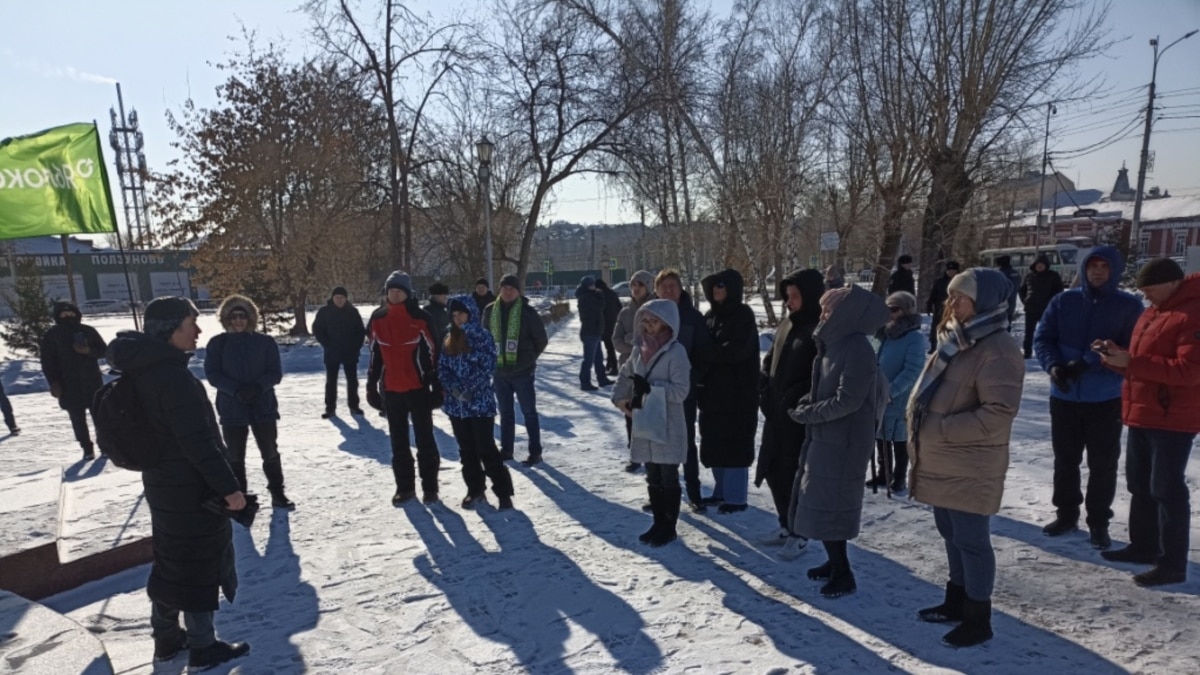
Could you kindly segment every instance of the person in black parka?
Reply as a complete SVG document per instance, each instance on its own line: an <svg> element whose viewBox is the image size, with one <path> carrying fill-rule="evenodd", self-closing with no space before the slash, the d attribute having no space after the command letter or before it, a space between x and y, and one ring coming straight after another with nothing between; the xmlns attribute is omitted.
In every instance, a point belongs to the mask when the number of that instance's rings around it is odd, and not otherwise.
<svg viewBox="0 0 1200 675"><path fill-rule="evenodd" d="M187 298L164 296L146 305L144 332L120 332L108 349L108 363L132 379L147 422L161 441L160 462L142 472L143 492L151 513L153 560L146 591L152 603L151 616L156 660L169 659L186 647L191 649L190 667L210 667L249 653L249 644L226 644L216 639L213 620L221 592L232 603L238 586L230 518L205 510L203 502L222 497L227 508L236 512L246 507L245 497L232 470L204 384L187 368L200 331L195 322L198 312ZM182 612L187 633L178 624Z"/></svg>
<svg viewBox="0 0 1200 675"><path fill-rule="evenodd" d="M613 340L613 335L619 315L623 306L619 296L602 280L596 280L596 287L602 293L604 301L604 331L602 337L602 341L606 354L606 374L610 376L616 376L618 371L618 357Z"/></svg>
<svg viewBox="0 0 1200 675"><path fill-rule="evenodd" d="M282 380L282 369L279 349L274 339L255 330L259 315L258 308L249 298L234 293L223 300L217 313L226 332L217 335L207 342L204 369L207 380L217 390L216 405L231 464L243 491L247 490L246 451L249 435L252 431L262 459L262 466L274 507L292 509L296 506L286 497L281 459L278 450L278 404L274 389Z"/></svg>
<svg viewBox="0 0 1200 675"><path fill-rule="evenodd" d="M450 331L451 317L449 307L449 287L440 282L436 282L428 288L429 301L423 308L430 316L435 334L435 340L438 345L443 345L446 337ZM482 315L483 308L478 308L478 314Z"/></svg>
<svg viewBox="0 0 1200 675"><path fill-rule="evenodd" d="M780 556L788 559L798 556L807 543L806 539L790 531L788 520L793 484L799 465L800 450L805 438L805 426L795 422L787 414L811 388L812 366L817 354L813 333L819 323L821 311L819 301L825 290L824 278L819 270L807 269L794 272L780 282L779 292L785 303L787 315L777 327L772 346L763 359L759 382L759 403L764 422L755 480L756 488L766 481L772 495L780 527L764 539L763 544L783 546Z"/></svg>
<svg viewBox="0 0 1200 675"><path fill-rule="evenodd" d="M362 317L357 308L349 302L347 290L340 286L333 289L330 300L318 310L313 325L314 336L324 349L324 363L326 372L325 391L325 411L321 418L327 419L333 416L336 408L338 370L345 371L348 407L352 415L362 415L359 396L357 374L359 357L365 341L366 331Z"/></svg>
<svg viewBox="0 0 1200 675"><path fill-rule="evenodd" d="M704 374L697 396L700 434L700 461L713 472L715 484L712 496L705 503L719 503L718 512L731 513L746 510L750 466L754 461L758 416L759 335L754 311L743 301L744 283L741 274L733 269L727 269L702 279L702 288L711 309L704 315L710 340L696 351L696 360L701 363Z"/></svg>
<svg viewBox="0 0 1200 675"><path fill-rule="evenodd" d="M915 280L912 268L913 259L911 255L905 254L898 257L896 269L891 275L887 289L889 295L893 293L902 291L915 295Z"/></svg>
<svg viewBox="0 0 1200 675"><path fill-rule="evenodd" d="M1025 329L1023 345L1024 358L1028 359L1033 357L1033 341L1037 326L1053 298L1064 291L1064 287L1061 275L1050 267L1050 258L1044 254L1037 257L1030 267L1030 273L1026 275L1019 288L1018 293L1024 309L1025 319Z"/></svg>
<svg viewBox="0 0 1200 675"><path fill-rule="evenodd" d="M480 311L481 316L485 309L497 300L496 295L491 291L488 279L481 277L475 281L475 289L472 295L472 298Z"/></svg>
<svg viewBox="0 0 1200 675"><path fill-rule="evenodd" d="M928 353L933 353L937 345L937 332L936 327L942 320L945 309L945 304L948 298L948 287L951 279L961 271L961 265L955 261L947 261L945 265L944 274L938 277L932 285L930 294L926 304L926 310L931 316L929 335L929 345Z"/></svg>
<svg viewBox="0 0 1200 675"><path fill-rule="evenodd" d="M604 336L605 322L604 294L597 288L595 279L589 275L582 278L575 293L580 324L579 336L583 347L583 352L579 374L580 386L583 391L595 391L600 387L608 386L614 383L606 375L601 345ZM591 370L595 371L597 382L596 386L591 383Z"/></svg>
<svg viewBox="0 0 1200 675"><path fill-rule="evenodd" d="M82 323L80 309L71 302L59 301L54 304L52 313L55 324L41 339L40 347L41 369L49 385L52 396L58 400L60 408L68 412L75 437L83 451L83 458L88 461L96 456L87 421L87 412L92 409L93 397L103 384L98 361L105 356L107 345L95 329Z"/></svg>

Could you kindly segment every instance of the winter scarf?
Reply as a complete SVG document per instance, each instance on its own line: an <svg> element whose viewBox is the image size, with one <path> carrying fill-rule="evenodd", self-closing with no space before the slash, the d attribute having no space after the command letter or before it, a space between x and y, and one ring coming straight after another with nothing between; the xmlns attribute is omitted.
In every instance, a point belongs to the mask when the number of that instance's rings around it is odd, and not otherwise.
<svg viewBox="0 0 1200 675"><path fill-rule="evenodd" d="M777 327L775 335L776 336L771 348L771 360L769 376L774 377L783 352L786 346L787 338L791 330L791 314L789 313L780 322Z"/></svg>
<svg viewBox="0 0 1200 675"><path fill-rule="evenodd" d="M673 334L669 327L652 335L643 332L641 336L641 343L640 348L641 362L649 364L655 355L668 343L673 339Z"/></svg>
<svg viewBox="0 0 1200 675"><path fill-rule="evenodd" d="M996 306L986 313L975 316L964 324L960 324L957 320L951 319L939 333L937 353L928 362L920 378L914 388L908 404L911 421L910 437L915 445L923 417L935 393L948 366L958 353L971 348L981 339L993 333L1007 331L1009 324L1007 314L1007 303Z"/></svg>
<svg viewBox="0 0 1200 675"><path fill-rule="evenodd" d="M498 360L498 367L512 367L516 365L518 357L518 347L522 309L522 299L519 295L514 301L509 311L509 318L506 335L501 339L501 316L504 310L498 303L493 308L490 318L489 330L497 344Z"/></svg>
<svg viewBox="0 0 1200 675"><path fill-rule="evenodd" d="M904 315L899 318L886 324L883 330L884 336L888 339L897 339L911 331L919 329L921 324L921 319L919 315Z"/></svg>

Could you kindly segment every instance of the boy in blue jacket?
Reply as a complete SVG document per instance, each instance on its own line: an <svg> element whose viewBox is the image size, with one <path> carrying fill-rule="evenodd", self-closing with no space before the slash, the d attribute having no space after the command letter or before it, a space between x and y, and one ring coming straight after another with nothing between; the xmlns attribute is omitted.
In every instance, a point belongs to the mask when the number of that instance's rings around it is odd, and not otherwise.
<svg viewBox="0 0 1200 675"><path fill-rule="evenodd" d="M1050 406L1052 448L1054 453L1053 503L1057 510L1057 518L1042 530L1046 536L1059 536L1077 528L1081 504L1085 504L1091 545L1102 550L1112 545L1108 530L1116 488L1120 453L1122 375L1102 365L1099 353L1091 348L1097 341L1110 340L1121 346L1129 346L1134 326L1143 309L1140 299L1117 288L1125 265L1119 251L1109 245L1093 249L1079 264L1080 285L1053 297L1035 331L1034 350L1041 367L1050 375L1052 384ZM1080 465L1086 450L1089 473L1086 502L1080 487Z"/></svg>

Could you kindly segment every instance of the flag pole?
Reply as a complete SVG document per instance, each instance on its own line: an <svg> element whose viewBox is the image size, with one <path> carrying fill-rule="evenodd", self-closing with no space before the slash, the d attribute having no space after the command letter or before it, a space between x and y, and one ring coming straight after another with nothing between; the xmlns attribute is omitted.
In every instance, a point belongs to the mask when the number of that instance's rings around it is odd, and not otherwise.
<svg viewBox="0 0 1200 675"><path fill-rule="evenodd" d="M70 299L75 306L79 307L76 290L73 281L73 273L69 256L69 247L68 245L69 235L63 234L60 238L65 267Z"/></svg>

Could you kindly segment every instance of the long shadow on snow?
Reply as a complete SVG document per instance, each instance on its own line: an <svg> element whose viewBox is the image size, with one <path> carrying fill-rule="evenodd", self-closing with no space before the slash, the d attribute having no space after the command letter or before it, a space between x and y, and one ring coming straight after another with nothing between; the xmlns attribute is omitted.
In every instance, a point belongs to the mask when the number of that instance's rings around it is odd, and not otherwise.
<svg viewBox="0 0 1200 675"><path fill-rule="evenodd" d="M636 536L649 522L640 512L600 498L552 467L543 464L526 474L560 509L611 545L635 551L660 563L668 572L688 581L710 583L724 593L724 606L755 624L769 637L780 652L803 663L810 663L818 669L838 670L850 667L859 672L878 672L888 670L891 666L878 655L853 640L796 609L788 603L789 597L770 597L753 588L743 579L682 545L684 539L658 550L637 543ZM743 544L742 549L747 554L752 553ZM819 651L813 645L822 645Z"/></svg>
<svg viewBox="0 0 1200 675"><path fill-rule="evenodd" d="M643 618L618 596L598 586L565 554L541 542L527 516L518 511L480 513L502 549L498 553L487 552L469 532L460 514L441 505L430 509L408 509L404 510L428 549L413 561L417 570L443 594L473 632L490 640L509 645L524 671L535 673L572 671L565 661L565 644L571 633L567 618L597 638L625 673L650 673L664 666L662 652L644 630Z"/></svg>
<svg viewBox="0 0 1200 675"><path fill-rule="evenodd" d="M229 665L250 671L285 672L304 672L305 663L297 644L299 635L316 627L319 617L319 602L315 587L301 579L300 558L294 550L290 537L290 511L274 510L261 514L270 517L268 540L263 555L259 555L249 530L234 525L239 582L237 600L233 608L216 614L219 635L228 641L247 641L254 647L248 659Z"/></svg>
<svg viewBox="0 0 1200 675"><path fill-rule="evenodd" d="M856 670L872 673L894 667L851 637L792 607L799 601L830 614L929 663L976 673L985 667L1012 667L1005 657L1014 653L1035 655L1052 671L1051 660L1060 657L1064 669L1091 672L1122 672L1121 668L1104 658L1050 632L998 612L992 620L998 637L980 650L952 650L940 645L940 638L950 626L920 623L914 616L917 608L938 603L944 588L914 575L902 564L854 546L849 554L861 590L855 595L832 600L820 597L817 584L808 580L803 570L826 561L820 542L812 542L813 550L794 563L779 563L754 546L717 526L729 523L740 529L749 528L750 519L758 516L760 534L777 525L776 515L752 507L738 516L709 518L686 515L681 519L707 535L708 553L761 582L755 585L701 555L679 556L673 544L661 549L646 549L636 542L636 534L646 519L631 517L631 509L602 500L552 467L540 464L535 470L526 473L562 510L614 546L645 552L683 580L708 581L726 593L725 606L763 628L781 652L824 670L838 671L853 663ZM926 545L939 552L943 549L935 535ZM541 470L558 484L553 484L537 472ZM915 632L927 635L915 641Z"/></svg>
<svg viewBox="0 0 1200 675"><path fill-rule="evenodd" d="M353 418L359 423L356 428L338 417L333 417L328 421L342 433L344 441L339 445L339 449L348 453L375 460L384 465L391 467L391 446L385 417L372 416L373 410L365 415ZM452 436L437 425L435 418L434 435L439 449L439 453L443 459L459 462L460 458L457 441ZM410 425L410 445L415 457L416 445ZM372 425L372 419L379 420L380 426Z"/></svg>
<svg viewBox="0 0 1200 675"><path fill-rule="evenodd" d="M993 533L1002 536L1019 541L1062 557L1084 563L1135 573L1149 569L1151 565L1112 563L1103 559L1098 551L1091 548L1088 542L1086 527L1078 531L1057 537L1048 537L1043 534L1040 526L1001 516L993 516ZM1188 581L1182 584L1159 587L1154 590L1200 596L1200 565L1189 560L1187 573ZM1114 548L1120 548L1124 544L1114 541ZM1134 584L1131 578L1128 583Z"/></svg>

